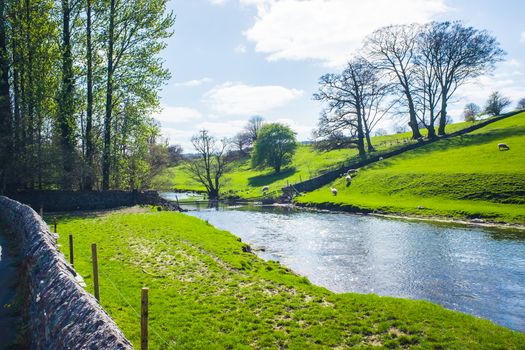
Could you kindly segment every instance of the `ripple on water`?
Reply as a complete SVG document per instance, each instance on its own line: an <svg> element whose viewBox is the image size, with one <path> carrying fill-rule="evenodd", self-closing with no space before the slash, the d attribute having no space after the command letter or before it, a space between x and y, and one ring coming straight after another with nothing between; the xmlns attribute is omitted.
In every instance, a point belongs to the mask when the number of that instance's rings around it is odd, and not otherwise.
<svg viewBox="0 0 525 350"><path fill-rule="evenodd" d="M423 222L404 221L361 215L291 211L269 208L259 209L251 207L232 210L202 210L189 213L206 220L217 227L230 231L252 246L265 247L265 252L257 252L262 258L277 260L310 279L314 283L338 292L375 293L381 295L428 300L450 308L470 313L520 331L525 331L525 235L484 228L454 227Z"/></svg>

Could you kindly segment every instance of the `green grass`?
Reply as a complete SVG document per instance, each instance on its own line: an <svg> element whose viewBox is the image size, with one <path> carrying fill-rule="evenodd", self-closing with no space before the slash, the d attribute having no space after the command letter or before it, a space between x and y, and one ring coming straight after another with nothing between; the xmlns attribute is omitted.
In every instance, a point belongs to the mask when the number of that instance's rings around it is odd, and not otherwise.
<svg viewBox="0 0 525 350"><path fill-rule="evenodd" d="M265 262L254 255L242 251L243 244L232 234L217 229L199 219L172 212L152 212L136 214L116 214L94 217L79 217L60 220L58 225L62 249L68 246L67 234L74 233L75 245L75 268L85 279L88 291L92 292L92 271L90 261L90 244L96 241L98 249L101 303L134 345L139 349L140 319L136 312L140 307L140 289L144 286L149 287L150 349L239 349L258 348L323 349L382 346L388 348L479 349L516 349L525 347L525 335L493 324L488 321L448 310L428 302L347 293L336 294L310 284L306 278L295 275L275 262Z"/></svg>
<svg viewBox="0 0 525 350"><path fill-rule="evenodd" d="M296 200L301 204L337 207L355 210L361 209L429 216L437 215L458 218L484 218L494 221L525 223L525 112L497 122L469 134L439 141L363 168L353 180L351 186L347 187L344 179L340 179L324 187L300 197ZM497 144L501 142L507 143L510 147L510 151L498 151ZM331 194L330 187L336 187L339 191L337 197Z"/></svg>
<svg viewBox="0 0 525 350"><path fill-rule="evenodd" d="M311 146L301 144L298 148L291 165L282 170L280 174L275 174L272 169L253 170L248 157L237 161L232 164L231 169L225 176L223 182L223 193L245 198L260 197L262 186L270 186L270 192L277 192L288 183L300 182L319 175L339 166L342 162L347 162L358 157L357 149L345 149L322 152L316 150ZM166 170L153 181L152 188L161 190L204 191L204 187L192 179L185 171L183 166L177 166ZM408 143L416 142L410 140L411 132L373 137L372 142L378 153L404 146ZM447 126L447 132L453 132L472 125L473 123L462 122ZM426 129L421 132L426 136Z"/></svg>

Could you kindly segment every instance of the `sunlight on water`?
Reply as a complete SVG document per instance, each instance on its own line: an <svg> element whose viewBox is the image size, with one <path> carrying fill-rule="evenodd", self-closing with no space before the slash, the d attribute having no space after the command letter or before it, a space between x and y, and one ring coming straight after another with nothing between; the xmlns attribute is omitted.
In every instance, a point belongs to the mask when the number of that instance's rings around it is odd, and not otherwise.
<svg viewBox="0 0 525 350"><path fill-rule="evenodd" d="M232 210L199 209L188 214L207 220L216 227L230 231L252 246L257 254L265 259L277 260L317 284L336 292L358 292L432 301L446 307L490 319L497 323L525 332L525 234L467 227L455 227L418 222L402 221L369 216L292 211L266 207L245 207Z"/></svg>

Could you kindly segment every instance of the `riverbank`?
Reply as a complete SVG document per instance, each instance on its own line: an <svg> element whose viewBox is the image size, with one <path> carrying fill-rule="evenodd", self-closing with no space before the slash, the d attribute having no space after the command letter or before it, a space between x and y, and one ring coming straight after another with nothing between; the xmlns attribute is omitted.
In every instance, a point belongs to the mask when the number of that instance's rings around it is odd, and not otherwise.
<svg viewBox="0 0 525 350"><path fill-rule="evenodd" d="M228 232L219 230L203 221L183 214L170 212L151 212L138 214L112 214L95 217L76 217L60 219L58 228L62 247L67 247L68 234L73 232L75 240L75 268L86 280L88 290L93 291L90 258L90 244L95 241L99 248L101 303L133 343L139 345L139 319L132 309L139 309L140 288L147 285L150 289L150 318L151 348L207 348L212 344L218 348L260 348L265 347L322 348L366 346L406 347L411 346L453 348L492 348L497 347L516 349L525 344L525 334L514 332L485 320L448 310L427 302L349 293L337 294L313 285L305 278L274 262L266 262L252 254L238 238Z"/></svg>
<svg viewBox="0 0 525 350"><path fill-rule="evenodd" d="M470 219L466 218L455 218L445 215L439 216L437 212L431 213L427 215L418 215L413 213L403 212L388 212L375 209L362 208L357 206L343 204L339 205L332 203L299 203L289 204L305 210L311 210L323 212L338 212L362 215L369 215L400 220L417 221L444 224L467 226L490 228L509 230L525 231L525 224L521 223L492 221L488 218L479 217Z"/></svg>
<svg viewBox="0 0 525 350"><path fill-rule="evenodd" d="M326 186L296 198L297 202L301 205L349 211L374 212L389 214L468 221L481 220L495 224L504 223L519 225L525 225L525 113L521 113L496 122L469 134L449 139L443 139L422 147L362 168L352 177L350 182L343 176ZM496 145L501 142L511 145L509 151L500 151ZM337 189L337 195L333 194L332 189Z"/></svg>

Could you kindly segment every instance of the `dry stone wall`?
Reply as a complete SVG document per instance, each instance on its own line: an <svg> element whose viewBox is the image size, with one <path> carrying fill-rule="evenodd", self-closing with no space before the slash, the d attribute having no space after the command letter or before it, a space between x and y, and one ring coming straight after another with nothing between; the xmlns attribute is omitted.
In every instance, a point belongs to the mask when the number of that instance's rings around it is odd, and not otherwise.
<svg viewBox="0 0 525 350"><path fill-rule="evenodd" d="M13 232L19 244L20 253L23 258L21 282L24 295L23 311L27 323L30 349L132 349L131 344L93 296L86 292L75 279L76 274L57 247L57 236L52 233L36 212L30 207L0 195L0 219L9 230Z"/></svg>

